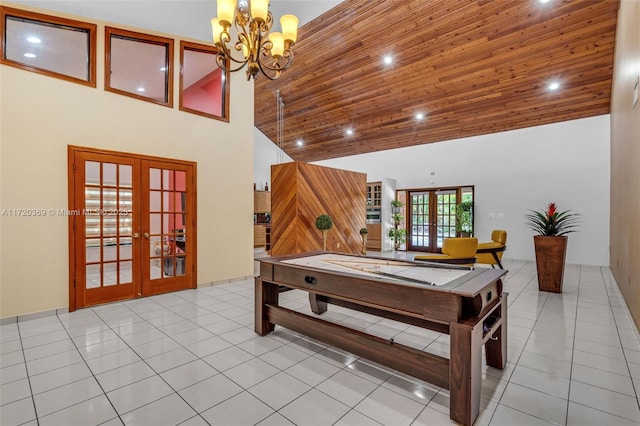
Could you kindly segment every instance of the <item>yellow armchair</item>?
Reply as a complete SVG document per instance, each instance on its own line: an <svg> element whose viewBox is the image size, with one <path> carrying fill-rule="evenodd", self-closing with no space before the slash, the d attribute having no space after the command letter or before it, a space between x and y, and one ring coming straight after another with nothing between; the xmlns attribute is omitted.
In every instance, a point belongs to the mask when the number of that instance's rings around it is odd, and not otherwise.
<svg viewBox="0 0 640 426"><path fill-rule="evenodd" d="M443 241L442 254L416 255L413 260L447 263L458 264L468 264L472 265L475 261L476 252L478 245L478 240L474 237L465 238L445 238Z"/></svg>
<svg viewBox="0 0 640 426"><path fill-rule="evenodd" d="M494 268L497 264L501 270L503 268L501 261L503 254L506 249L507 232L504 230L493 230L491 237L492 241L480 243L477 248L476 263L489 264Z"/></svg>

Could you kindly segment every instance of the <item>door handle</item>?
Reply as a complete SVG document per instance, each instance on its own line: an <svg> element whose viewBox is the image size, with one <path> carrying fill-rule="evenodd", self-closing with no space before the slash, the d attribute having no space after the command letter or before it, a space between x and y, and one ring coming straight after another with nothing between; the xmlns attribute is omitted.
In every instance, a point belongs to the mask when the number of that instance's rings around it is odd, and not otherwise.
<svg viewBox="0 0 640 426"><path fill-rule="evenodd" d="M139 238L140 236L140 234L136 232L137 233L133 233L132 237L135 238Z"/></svg>
<svg viewBox="0 0 640 426"><path fill-rule="evenodd" d="M148 239L150 238L150 234L146 232L143 234L144 238Z"/></svg>

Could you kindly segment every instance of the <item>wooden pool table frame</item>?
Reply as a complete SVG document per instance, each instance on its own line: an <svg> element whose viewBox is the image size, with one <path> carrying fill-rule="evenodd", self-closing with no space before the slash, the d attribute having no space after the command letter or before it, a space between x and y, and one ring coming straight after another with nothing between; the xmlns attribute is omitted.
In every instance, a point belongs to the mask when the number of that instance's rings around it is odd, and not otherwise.
<svg viewBox="0 0 640 426"><path fill-rule="evenodd" d="M485 345L486 364L503 370L507 357L507 293L502 291L502 277L508 272L500 269L478 268L442 286L428 286L385 279L375 279L360 274L342 272L281 262L285 260L321 254L316 252L282 257L260 259L260 275L255 278L255 331L260 335L265 335L274 330L276 324L423 380L450 391L450 418L465 425L471 425L479 414L482 373L482 346ZM313 313L320 314L326 312L328 303L338 305L443 333L450 334L450 358L446 358L359 331L279 306L278 301L281 286L308 291ZM405 261L418 267L425 267L424 262ZM356 261L363 257L353 256Z"/></svg>

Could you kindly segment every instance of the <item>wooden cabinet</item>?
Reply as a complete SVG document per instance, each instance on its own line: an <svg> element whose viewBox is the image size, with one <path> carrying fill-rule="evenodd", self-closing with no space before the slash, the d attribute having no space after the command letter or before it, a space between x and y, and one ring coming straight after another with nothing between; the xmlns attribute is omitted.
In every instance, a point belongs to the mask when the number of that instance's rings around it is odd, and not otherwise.
<svg viewBox="0 0 640 426"><path fill-rule="evenodd" d="M368 232L367 237L367 244L366 248L369 250L373 250L380 251L381 249L381 241L382 243L381 234L381 224L367 224L366 227Z"/></svg>
<svg viewBox="0 0 640 426"><path fill-rule="evenodd" d="M254 191L254 212L271 212L271 191Z"/></svg>
<svg viewBox="0 0 640 426"><path fill-rule="evenodd" d="M265 225L258 224L254 224L254 247L264 247L266 244L266 229Z"/></svg>
<svg viewBox="0 0 640 426"><path fill-rule="evenodd" d="M267 230L268 228L270 233L270 223L262 221L269 219L271 208L271 192L267 191L254 191L254 247L265 247L266 250L270 250L270 242L268 245Z"/></svg>
<svg viewBox="0 0 640 426"><path fill-rule="evenodd" d="M382 182L368 182L367 185L367 207L381 208L382 204Z"/></svg>
<svg viewBox="0 0 640 426"><path fill-rule="evenodd" d="M377 223L367 223L366 227L368 231L367 238L367 249L372 250L381 251L382 244L381 227L382 191L382 182L368 182L366 187L367 197L367 221L372 220L377 220Z"/></svg>

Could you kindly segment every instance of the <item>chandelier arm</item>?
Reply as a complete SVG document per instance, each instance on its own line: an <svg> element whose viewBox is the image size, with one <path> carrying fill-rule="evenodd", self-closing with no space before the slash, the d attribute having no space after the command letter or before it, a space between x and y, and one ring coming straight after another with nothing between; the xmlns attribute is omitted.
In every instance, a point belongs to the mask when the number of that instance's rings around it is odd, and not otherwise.
<svg viewBox="0 0 640 426"><path fill-rule="evenodd" d="M281 72L287 69L293 61L294 57L293 52L288 49L284 51L283 56L274 66L270 66L267 62L263 62L262 56L268 58L266 51L262 51L262 54L258 61L261 69L267 69L271 71L277 71ZM283 65L279 62L286 58L286 61Z"/></svg>
<svg viewBox="0 0 640 426"><path fill-rule="evenodd" d="M241 60L235 59L231 53L230 49L225 45L218 45L219 49L216 55L217 57L221 57L226 60L227 59L228 59L233 62L240 64L246 64L247 60Z"/></svg>
<svg viewBox="0 0 640 426"><path fill-rule="evenodd" d="M222 53L218 52L216 55L216 63L218 67L228 72L233 72L237 71L241 69L246 65L246 61L243 62L235 60L226 55ZM234 68L229 65L227 67L228 59L230 59L234 62L239 64L237 68Z"/></svg>
<svg viewBox="0 0 640 426"><path fill-rule="evenodd" d="M230 37L229 32L225 30L221 34L219 42L215 43L218 50L216 57L216 63L222 68L226 71L232 72L241 69L247 61L246 60L238 60L234 58L229 48L228 43L230 41ZM230 61L243 65L236 69L231 69L231 67L226 65L227 58ZM236 51L242 49L237 46L239 42L238 42L235 47ZM220 64L226 64L223 66Z"/></svg>
<svg viewBox="0 0 640 426"><path fill-rule="evenodd" d="M257 61L260 70L264 76L270 80L276 80L280 78L281 74L281 70L272 68L269 68L262 64L261 61ZM267 70L275 72L274 76L270 76Z"/></svg>

